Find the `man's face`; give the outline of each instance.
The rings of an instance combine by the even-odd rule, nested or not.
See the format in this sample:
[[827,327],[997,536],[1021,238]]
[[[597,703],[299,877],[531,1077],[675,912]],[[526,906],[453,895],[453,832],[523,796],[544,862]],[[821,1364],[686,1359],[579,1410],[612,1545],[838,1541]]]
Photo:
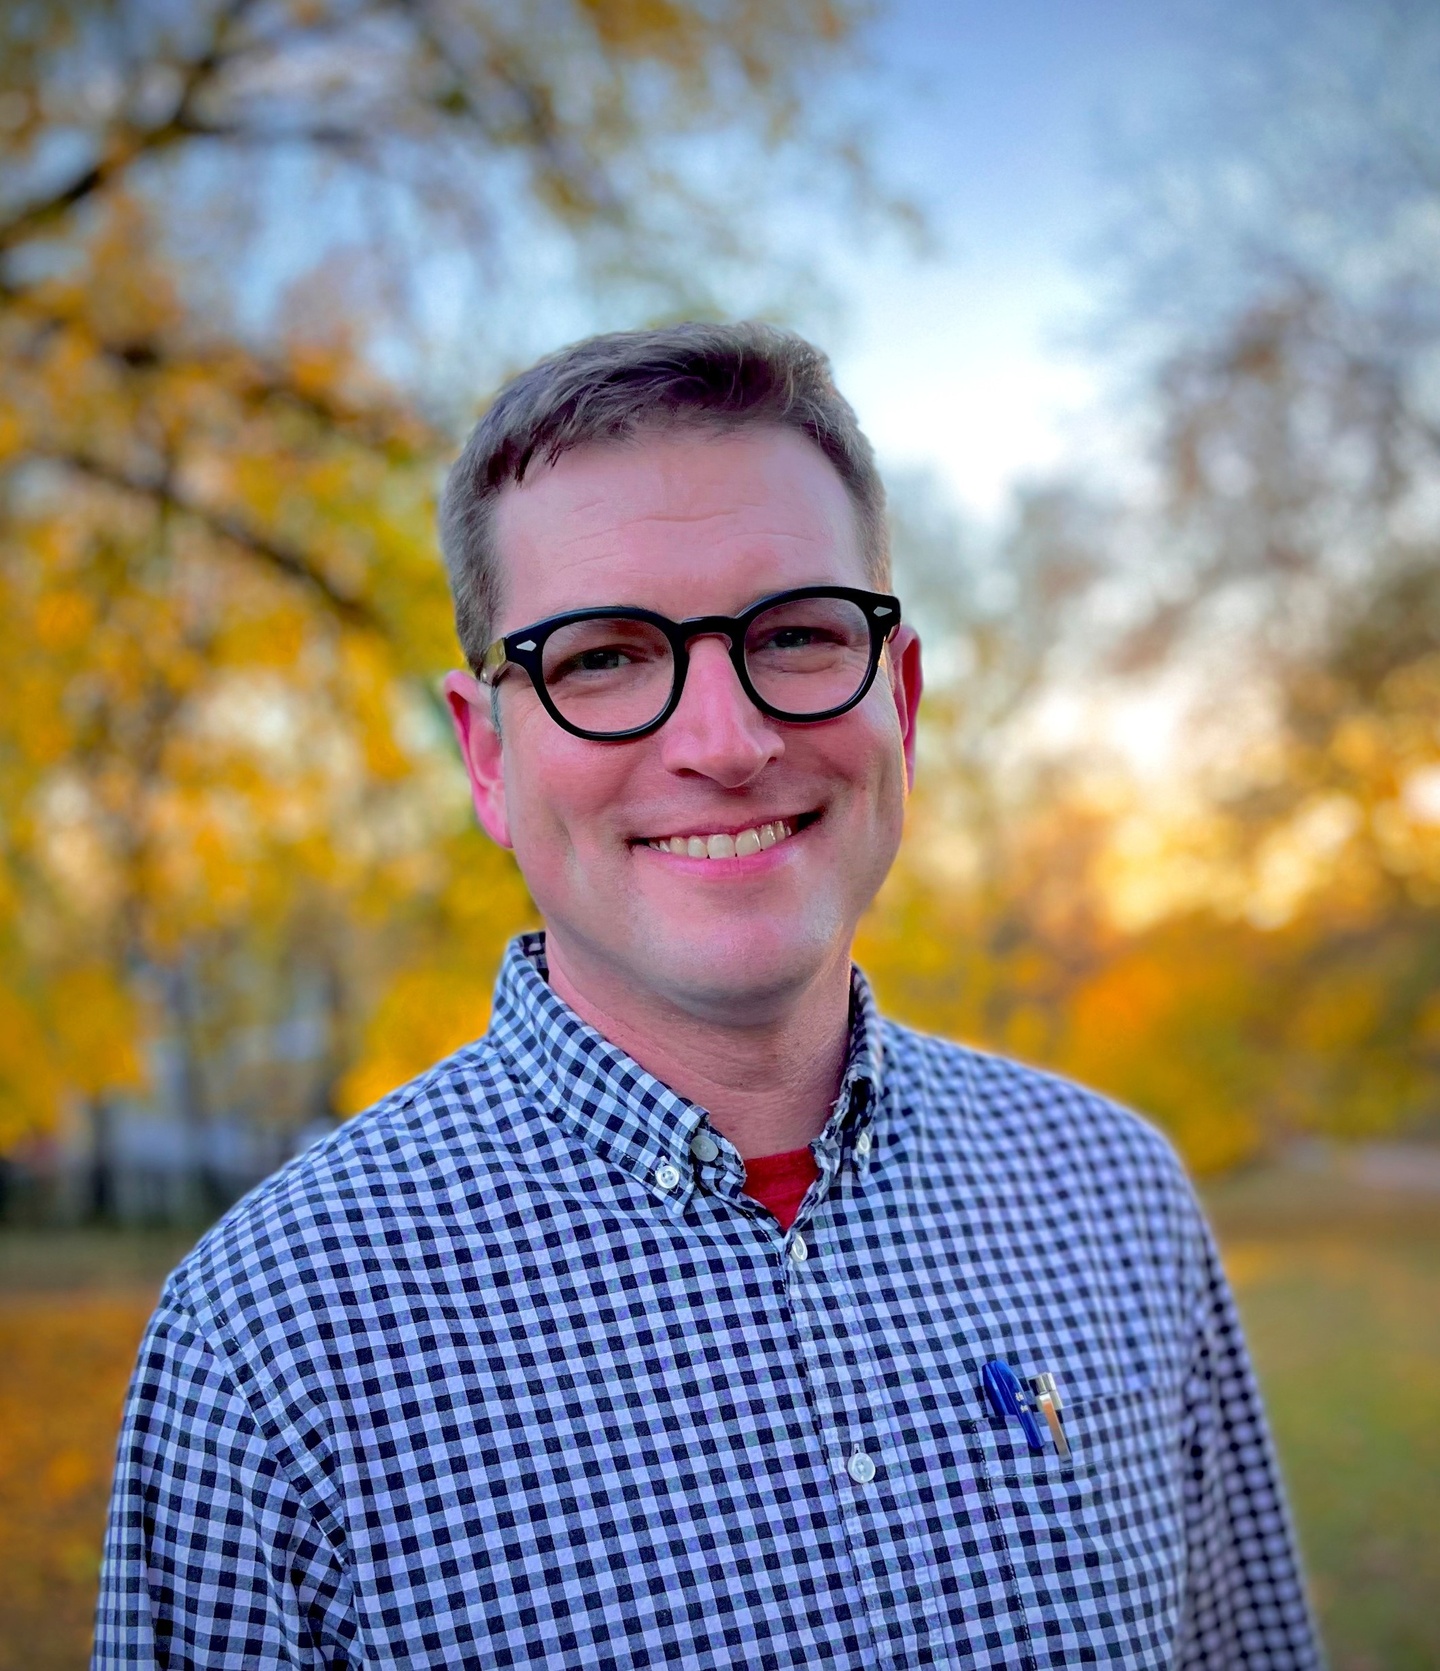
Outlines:
[[[463,673],[446,683],[483,827],[515,855],[549,932],[550,952],[578,985],[604,981],[694,1015],[746,1024],[847,957],[855,926],[892,863],[900,839],[920,684],[917,641],[904,627],[888,647],[874,686],[855,710],[820,724],[782,723],[762,715],[744,695],[722,638],[695,639],[680,706],[658,732],[630,742],[595,742],[574,737],[551,720],[521,670],[509,669],[499,686],[500,740],[489,726],[488,695]],[[726,436],[676,432],[576,450],[505,490],[496,505],[495,538],[502,569],[499,634],[567,610],[606,605],[640,606],[673,617],[739,613],[759,598],[790,587],[830,583],[869,588],[852,506],[840,478],[817,448],[790,430],[759,429]],[[743,858],[699,858],[656,849],[658,838],[739,834],[781,821],[795,833]]]

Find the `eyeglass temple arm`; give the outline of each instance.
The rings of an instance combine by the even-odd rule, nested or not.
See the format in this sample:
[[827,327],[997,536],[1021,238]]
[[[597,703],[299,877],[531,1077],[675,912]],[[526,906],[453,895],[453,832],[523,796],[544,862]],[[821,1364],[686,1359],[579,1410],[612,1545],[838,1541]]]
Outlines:
[[494,641],[487,649],[477,670],[477,677],[482,684],[493,687],[509,660],[504,639],[502,638]]

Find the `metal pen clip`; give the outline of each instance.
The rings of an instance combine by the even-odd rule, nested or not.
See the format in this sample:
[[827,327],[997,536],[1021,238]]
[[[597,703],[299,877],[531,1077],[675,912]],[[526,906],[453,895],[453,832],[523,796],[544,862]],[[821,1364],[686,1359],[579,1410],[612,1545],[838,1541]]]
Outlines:
[[1063,1459],[1070,1457],[1070,1448],[1059,1416],[1063,1407],[1055,1377],[1050,1372],[1041,1372],[1032,1378],[1036,1404],[1048,1426],[1058,1455]]

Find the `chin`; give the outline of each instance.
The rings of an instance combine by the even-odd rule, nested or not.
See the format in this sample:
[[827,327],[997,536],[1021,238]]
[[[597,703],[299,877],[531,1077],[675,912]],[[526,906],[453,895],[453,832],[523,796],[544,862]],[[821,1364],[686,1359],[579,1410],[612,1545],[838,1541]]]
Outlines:
[[838,922],[820,922],[812,912],[805,921],[750,921],[734,924],[700,922],[681,930],[655,931],[633,950],[639,980],[684,1010],[696,1014],[722,1014],[738,1022],[770,1020],[776,1004],[803,989],[830,967],[841,950],[848,960],[849,939]]

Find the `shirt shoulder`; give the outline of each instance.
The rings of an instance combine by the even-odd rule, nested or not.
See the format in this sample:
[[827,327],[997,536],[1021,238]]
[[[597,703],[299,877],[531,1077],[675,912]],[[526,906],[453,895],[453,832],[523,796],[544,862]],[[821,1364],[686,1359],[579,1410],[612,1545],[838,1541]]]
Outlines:
[[976,1174],[1047,1211],[1066,1211],[1104,1220],[1118,1233],[1126,1231],[1188,1264],[1201,1256],[1208,1232],[1192,1183],[1172,1143],[1155,1125],[1125,1106],[1061,1075],[895,1024],[885,1023],[887,1074],[909,1116],[945,1145],[963,1147]]
[[396,1253],[422,1260],[434,1227],[468,1222],[486,1203],[503,1197],[505,1167],[525,1167],[545,1132],[488,1036],[456,1052],[309,1147],[237,1202],[192,1250],[167,1281],[164,1299],[182,1306],[213,1339],[238,1342],[289,1328],[298,1313],[322,1310],[336,1294],[381,1282]]
[[1052,1142],[1109,1162],[1140,1168],[1188,1186],[1184,1167],[1169,1139],[1151,1121],[1100,1093],[1056,1073],[891,1022],[885,1022],[885,1056],[904,1093],[922,1102],[929,1117],[970,1122],[997,1142]]

